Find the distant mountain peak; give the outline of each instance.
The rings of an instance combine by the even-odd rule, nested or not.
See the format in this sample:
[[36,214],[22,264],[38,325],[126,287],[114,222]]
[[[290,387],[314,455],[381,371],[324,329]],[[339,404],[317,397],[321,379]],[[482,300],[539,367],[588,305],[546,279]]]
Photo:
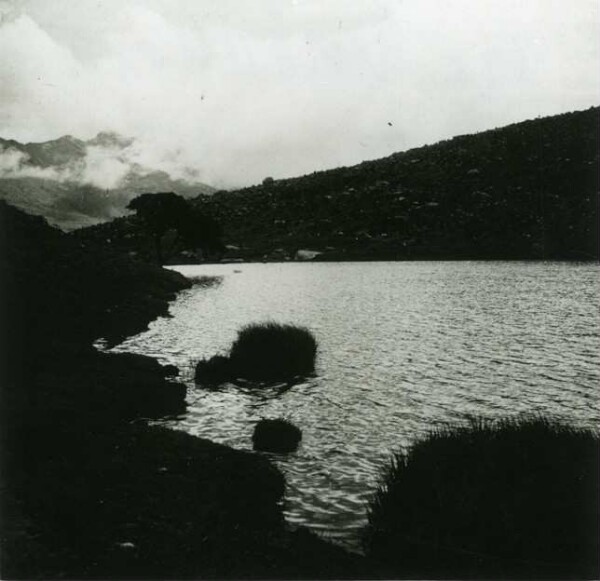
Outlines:
[[27,143],[27,146],[42,146],[46,147],[61,146],[69,146],[84,147],[85,143],[81,140],[76,138],[69,134],[67,134],[56,139],[43,142],[35,142]]
[[86,144],[92,146],[98,146],[110,148],[119,148],[123,149],[129,146],[134,142],[134,138],[126,137],[114,131],[101,131],[93,138],[87,141]]
[[175,177],[163,170],[144,166],[136,160],[135,152],[127,149],[135,140],[113,131],[102,131],[92,138],[85,141],[69,135],[42,142],[22,144],[14,140],[0,139],[0,154],[6,155],[6,162],[0,168],[0,197],[28,212],[45,216],[52,223],[68,229],[110,219],[124,214],[129,200],[142,193],[173,191],[185,197],[194,197],[201,193],[208,194],[214,191],[211,187],[198,181],[199,173],[186,167],[183,173],[185,179]]

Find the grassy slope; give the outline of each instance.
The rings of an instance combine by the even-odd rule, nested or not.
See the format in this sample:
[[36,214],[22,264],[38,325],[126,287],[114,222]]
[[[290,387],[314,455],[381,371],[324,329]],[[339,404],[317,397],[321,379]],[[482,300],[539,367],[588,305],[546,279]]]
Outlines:
[[463,136],[355,166],[331,170],[231,192],[220,192],[211,197],[201,196],[195,202],[224,225],[226,243],[242,247],[241,256],[259,258],[281,247],[289,256],[299,248],[323,250],[330,259],[359,258],[542,258],[589,259],[598,257],[598,107],[589,110],[528,121],[473,135]]

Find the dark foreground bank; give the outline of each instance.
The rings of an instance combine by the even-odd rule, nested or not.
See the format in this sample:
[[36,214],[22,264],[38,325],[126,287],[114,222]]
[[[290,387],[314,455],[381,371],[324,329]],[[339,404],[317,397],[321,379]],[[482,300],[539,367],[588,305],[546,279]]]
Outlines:
[[266,459],[254,454],[235,451],[185,434],[148,426],[146,420],[183,412],[185,408],[185,386],[176,382],[175,370],[144,356],[98,353],[91,345],[99,337],[112,344],[143,330],[155,317],[168,314],[168,303],[190,283],[177,274],[76,242],[36,218],[0,204],[2,370],[2,420],[1,577],[49,579],[118,578],[267,578],[365,577],[362,561],[304,531],[288,532],[281,512],[284,478]]
[[598,435],[545,421],[503,422],[435,432],[405,455],[398,455],[370,509],[370,524],[365,534],[367,557],[354,556],[302,530],[289,531],[282,516],[283,476],[259,454],[236,451],[186,434],[147,425],[149,419],[179,414],[185,409],[185,386],[177,382],[174,369],[139,355],[98,353],[91,344],[102,336],[110,345],[144,329],[155,317],[168,314],[168,303],[190,283],[180,275],[76,242],[38,220],[0,203],[1,359],[1,577],[8,579],[355,578],[598,578]]
[[49,435],[46,429],[24,429],[19,435],[19,450],[8,457],[8,469],[12,479],[11,493],[4,505],[10,528],[3,531],[3,578],[140,578],[144,579],[213,578],[302,578],[359,576],[361,561],[305,532],[287,532],[279,504],[284,490],[284,478],[268,461],[255,454],[240,452],[179,432],[133,424],[117,426],[89,425],[84,426],[55,427]]

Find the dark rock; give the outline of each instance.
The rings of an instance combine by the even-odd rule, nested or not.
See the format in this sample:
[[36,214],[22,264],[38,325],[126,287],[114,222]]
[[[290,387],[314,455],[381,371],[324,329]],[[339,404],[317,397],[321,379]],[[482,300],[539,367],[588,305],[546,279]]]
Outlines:
[[224,356],[216,355],[207,360],[202,360],[197,363],[195,371],[195,382],[198,384],[213,385],[217,385],[233,379],[233,375],[231,363],[229,358]]
[[162,367],[165,374],[165,377],[175,377],[179,375],[179,369],[174,365],[169,365],[163,365]]
[[288,453],[296,450],[302,437],[301,430],[286,420],[284,419],[262,419],[255,427],[254,432],[252,437],[254,450],[256,450],[279,453]]

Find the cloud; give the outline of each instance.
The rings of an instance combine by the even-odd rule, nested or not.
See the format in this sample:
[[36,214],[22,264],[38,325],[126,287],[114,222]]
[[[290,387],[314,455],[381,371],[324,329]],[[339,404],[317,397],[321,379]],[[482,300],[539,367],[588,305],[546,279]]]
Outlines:
[[57,181],[62,183],[69,182],[84,185],[92,185],[103,190],[117,188],[122,185],[124,179],[130,171],[135,170],[138,174],[143,173],[143,169],[137,166],[135,159],[135,153],[108,147],[94,146],[86,146],[85,155],[80,158],[58,166],[41,167],[32,163],[30,157],[27,153],[11,147],[0,147],[0,178],[37,178]]
[[45,168],[29,165],[29,156],[23,152],[13,148],[5,148],[0,145],[0,178],[19,178],[30,177],[46,179],[52,179],[62,181],[60,178],[60,172],[57,172],[55,168]]
[[[461,133],[472,132],[536,116],[587,107],[600,102],[599,75],[600,48],[597,41],[598,6],[595,0],[529,0],[525,3],[514,0],[411,0],[327,1],[307,0],[215,1],[117,0],[25,0],[14,4],[2,22],[0,36],[0,135],[37,142],[69,133],[86,139],[106,129],[137,137],[128,160],[184,177],[193,168],[199,180],[222,188],[259,182],[266,176],[282,177],[358,162]],[[89,176],[119,175],[120,162],[101,152],[90,153]]]

